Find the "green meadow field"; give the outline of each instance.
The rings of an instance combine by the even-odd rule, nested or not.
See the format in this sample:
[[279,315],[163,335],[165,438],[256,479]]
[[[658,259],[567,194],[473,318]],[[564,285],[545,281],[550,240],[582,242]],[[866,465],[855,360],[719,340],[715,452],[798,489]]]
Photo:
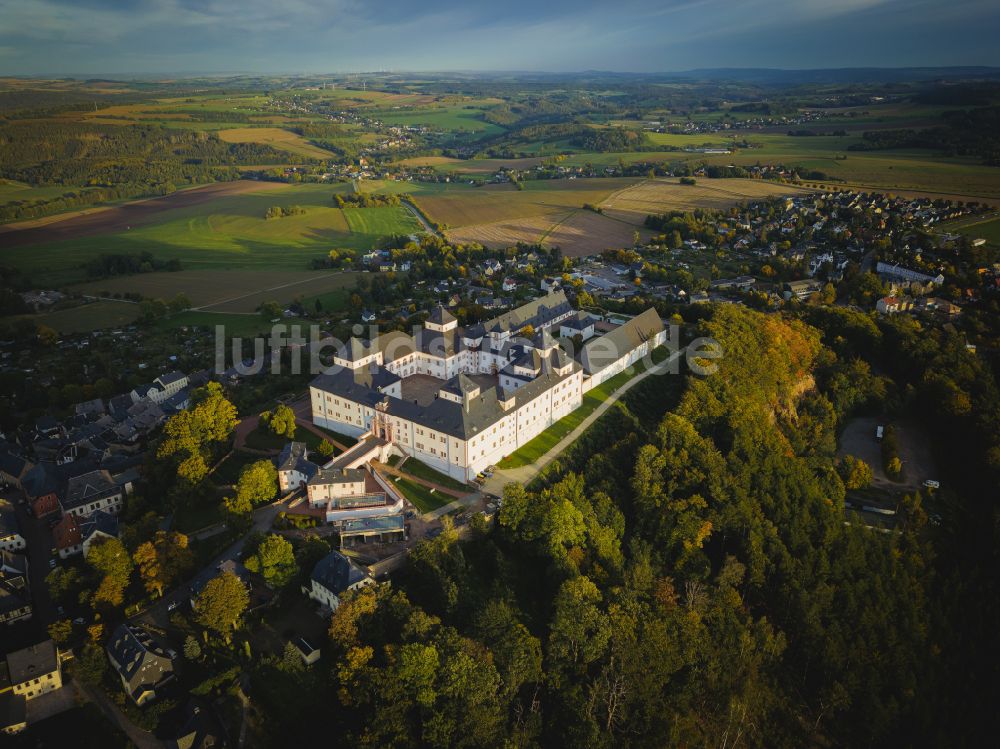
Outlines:
[[482,117],[482,109],[463,106],[452,106],[436,108],[380,111],[371,114],[389,125],[420,125],[441,130],[474,132],[478,135],[495,135],[504,132],[504,128],[484,121]]
[[[331,249],[369,250],[385,235],[420,232],[420,225],[406,207],[336,208],[331,200],[334,193],[351,189],[349,185],[291,185],[275,184],[273,188],[246,194],[226,195],[210,202],[163,211],[154,222],[127,230],[29,246],[0,248],[0,263],[15,265],[28,274],[47,274],[54,284],[84,279],[80,264],[103,253],[130,253],[147,251],[163,259],[179,258],[185,269],[269,269],[306,270],[309,260],[326,256]],[[267,221],[264,216],[268,208],[276,205],[284,207],[301,206],[305,213]]]

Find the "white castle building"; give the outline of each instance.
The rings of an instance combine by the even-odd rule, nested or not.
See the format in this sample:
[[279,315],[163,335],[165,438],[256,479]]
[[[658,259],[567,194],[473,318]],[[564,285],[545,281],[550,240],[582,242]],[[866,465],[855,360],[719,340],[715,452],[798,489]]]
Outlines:
[[313,420],[317,425],[352,436],[371,435],[463,482],[515,450],[581,405],[584,392],[619,372],[665,342],[667,331],[653,308],[607,334],[588,340],[576,361],[558,346],[550,331],[564,321],[581,319],[560,290],[484,323],[462,329],[455,317],[441,306],[434,309],[422,329],[412,335],[390,331],[371,341],[353,338],[335,355],[335,373],[319,375],[310,385]]

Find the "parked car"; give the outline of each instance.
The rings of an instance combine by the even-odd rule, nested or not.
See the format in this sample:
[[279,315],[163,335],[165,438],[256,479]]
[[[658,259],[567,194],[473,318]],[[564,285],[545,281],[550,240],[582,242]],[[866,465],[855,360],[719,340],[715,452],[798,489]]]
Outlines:
[[180,606],[180,600],[174,600],[169,603],[167,607],[168,612],[174,611],[176,609]]
[[51,569],[55,569],[57,565],[57,561],[53,558],[49,560],[49,566]]
[[940,489],[940,481],[928,479],[923,482],[923,486],[927,488],[936,489]]

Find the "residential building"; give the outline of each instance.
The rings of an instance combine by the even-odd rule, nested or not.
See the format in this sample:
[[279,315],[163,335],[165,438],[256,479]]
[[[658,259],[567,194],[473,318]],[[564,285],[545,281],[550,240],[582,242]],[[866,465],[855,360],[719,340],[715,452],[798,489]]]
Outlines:
[[123,623],[115,629],[106,647],[106,651],[112,666],[119,675],[124,691],[138,705],[142,705],[156,698],[157,690],[161,690],[175,678],[173,661],[175,654],[161,645],[144,628]]
[[316,473],[320,468],[307,459],[307,443],[297,442],[289,442],[282,449],[277,462],[277,472],[279,484],[279,489],[282,494],[302,488]]
[[14,506],[0,498],[0,551],[16,552],[26,549],[26,541],[21,532]]
[[131,488],[131,483],[123,487],[114,481],[107,470],[96,470],[68,479],[65,495],[61,502],[62,513],[70,513],[82,518],[100,510],[117,515],[122,509],[125,495]]
[[9,653],[6,657],[8,676],[13,694],[22,696],[27,701],[61,688],[62,684],[61,661],[59,653],[53,641],[49,639],[26,648]]
[[336,610],[340,603],[340,597],[348,591],[357,589],[365,585],[373,584],[374,580],[363,570],[347,557],[337,551],[333,551],[318,562],[311,573],[308,586],[303,586],[304,593],[330,611]]

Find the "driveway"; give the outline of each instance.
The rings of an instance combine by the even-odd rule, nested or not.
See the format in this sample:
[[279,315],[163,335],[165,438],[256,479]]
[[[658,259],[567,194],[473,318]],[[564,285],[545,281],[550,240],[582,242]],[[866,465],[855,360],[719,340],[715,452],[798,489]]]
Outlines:
[[487,480],[483,486],[483,491],[498,496],[502,496],[504,486],[511,482],[527,485],[550,463],[575,441],[618,400],[634,386],[649,376],[666,371],[678,357],[684,354],[683,350],[674,353],[665,360],[629,380],[618,388],[573,430],[548,451],[530,465],[507,469],[497,469],[492,477]]

